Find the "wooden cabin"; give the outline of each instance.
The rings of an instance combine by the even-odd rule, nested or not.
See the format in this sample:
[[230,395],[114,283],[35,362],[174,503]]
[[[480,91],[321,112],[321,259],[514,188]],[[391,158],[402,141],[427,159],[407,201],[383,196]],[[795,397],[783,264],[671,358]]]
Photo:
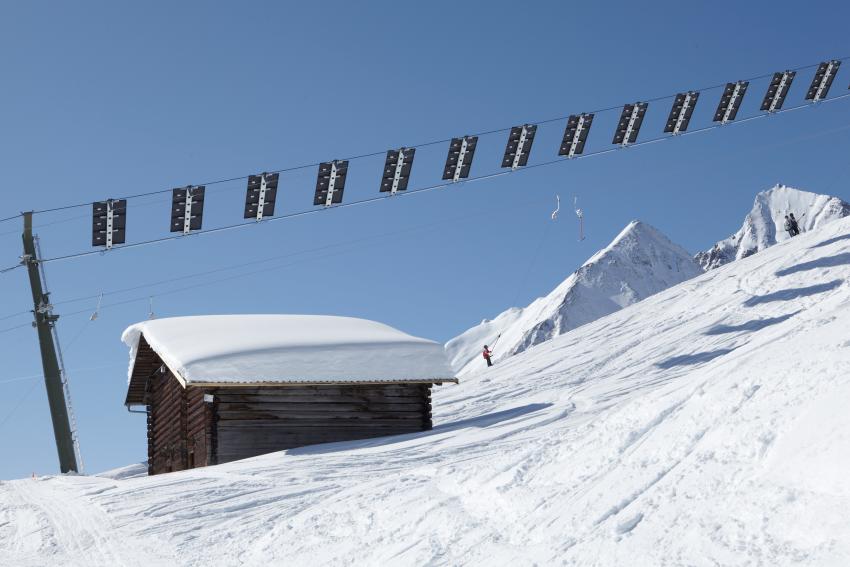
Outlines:
[[143,407],[147,416],[148,472],[155,474],[217,464],[301,446],[423,431],[432,428],[431,387],[456,382],[440,344],[411,336],[377,322],[342,317],[283,315],[230,315],[187,317],[152,320],[130,326],[121,337],[131,350],[128,392],[125,403],[128,408]]

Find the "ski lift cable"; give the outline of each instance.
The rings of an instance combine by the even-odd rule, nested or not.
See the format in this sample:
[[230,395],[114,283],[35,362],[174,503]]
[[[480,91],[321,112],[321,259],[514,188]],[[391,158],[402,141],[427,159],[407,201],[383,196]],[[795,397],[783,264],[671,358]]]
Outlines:
[[18,264],[2,269],[0,269],[0,274],[4,274],[10,272],[23,266],[23,264],[19,263]]
[[[123,305],[145,301],[149,301],[151,297],[155,298],[196,289],[258,274],[290,267],[301,263],[329,258],[348,252],[352,246],[369,240],[382,242],[386,237],[405,233],[413,232],[449,222],[469,218],[469,214],[453,218],[368,237],[361,238],[356,241],[339,244],[323,246],[308,250],[303,250],[276,258],[283,259],[287,257],[316,251],[344,246],[348,248],[341,250],[337,250],[318,256],[312,256],[277,265],[267,266],[262,269],[239,273],[229,276],[212,280],[205,280],[199,283],[140,296],[107,304],[99,305],[101,310]],[[113,294],[170,283],[175,281],[208,275],[214,273],[262,263],[266,264],[270,258],[191,274],[169,280],[165,280],[112,292],[104,292],[104,296],[109,293]],[[92,313],[88,308],[76,311],[62,314],[63,318]],[[90,296],[62,302],[58,302],[54,305],[65,304],[95,297]]]
[[[151,304],[152,299],[183,292],[190,291],[249,276],[289,267],[305,262],[324,259],[344,253],[346,251],[335,251],[319,256],[314,256],[285,264],[237,274],[212,280],[207,280],[191,285],[173,289],[166,290],[155,294],[149,294],[107,304],[101,306],[102,310],[109,309],[115,307],[134,303],[145,302],[149,304],[148,316],[152,313]],[[91,313],[88,309],[84,309],[61,315],[65,318]]]
[[[179,234],[112,247],[111,251],[128,249],[163,243],[169,241],[261,225],[319,213],[329,210],[354,207],[388,199],[396,199],[418,195],[453,186],[459,186],[502,176],[582,159],[599,156],[615,152],[706,132],[716,129],[744,123],[814,106],[811,102],[807,102],[797,106],[784,108],[773,113],[761,113],[738,119],[732,122],[713,124],[700,128],[683,132],[676,136],[663,135],[631,144],[627,147],[615,146],[575,156],[571,160],[561,157],[552,160],[529,165],[516,169],[507,169],[475,177],[471,177],[460,183],[446,181],[393,195],[383,194],[326,208],[302,210],[284,215],[266,218],[260,223],[253,221],[244,222],[196,231],[186,234]],[[41,263],[55,262],[102,254],[104,250],[90,250],[40,260]],[[817,104],[839,101],[850,97],[850,92],[833,97],[821,99]]]
[[[372,241],[383,242],[388,237],[417,232],[437,226],[486,215],[487,211],[482,210],[472,215],[460,215],[434,222],[421,224],[394,231],[389,231],[340,243],[334,243],[308,248],[250,261],[192,273],[142,284],[56,302],[52,305],[57,306],[97,300],[95,313],[99,314],[102,309],[148,299],[151,295],[156,296],[171,293],[171,291],[150,293],[140,297],[116,303],[102,304],[102,298],[143,289],[147,290],[151,288],[181,281],[239,269],[259,264],[268,266],[269,262],[278,262],[289,258],[336,248],[345,248],[340,253],[348,252],[362,244]],[[210,284],[252,275],[257,273],[279,269],[315,259],[322,259],[331,255],[325,255],[315,258],[308,258],[280,265],[269,266],[266,270],[254,271],[227,277],[223,280],[210,280]],[[92,312],[88,308],[61,315],[62,319],[88,313],[91,321]],[[0,320],[31,314],[30,310],[3,316]],[[175,290],[180,291],[194,289],[192,285]],[[11,330],[31,325],[29,323],[8,329]]]
[[4,334],[21,328],[27,327],[31,327],[33,323],[26,323],[18,325],[11,327],[9,327],[4,329],[0,329],[0,334]]
[[[293,257],[341,247],[352,248],[360,244],[375,240],[382,241],[389,237],[407,233],[411,233],[438,226],[468,219],[472,216],[484,216],[484,212],[478,215],[461,215],[429,223],[421,224],[394,231],[388,231],[343,242],[337,242],[265,257],[259,259],[186,274],[179,276],[119,289],[106,291],[93,295],[89,295],[56,302],[52,305],[57,306],[89,301],[142,289],[146,289],[179,281],[221,273],[255,265],[278,261]],[[29,310],[15,315],[29,314]],[[98,302],[98,307],[102,306]]]
[[513,301],[511,305],[513,306],[517,304],[520,295],[527,283],[529,275],[535,266],[538,258],[548,235],[552,223],[546,223],[543,231],[533,254],[515,294]]
[[[82,207],[91,206],[92,202],[89,201],[31,211],[35,214],[42,214]],[[285,173],[319,166],[322,162],[315,162],[271,170],[267,173]],[[193,184],[208,186],[247,179],[251,175],[241,175],[232,177]],[[116,199],[133,199],[147,196],[170,193],[173,189],[164,189],[128,195]],[[407,145],[408,148],[421,148],[451,142],[451,137],[446,139],[434,140],[414,145]],[[386,149],[352,156],[343,159],[351,161],[386,154]],[[484,136],[509,131],[511,126],[470,134],[476,136]],[[570,115],[564,115],[531,122],[535,124],[546,124],[567,119]],[[696,92],[704,92],[722,88],[727,84],[725,82],[692,90]],[[586,111],[590,113],[601,113],[620,109],[622,105],[614,105],[608,107]],[[643,101],[648,103],[673,98],[677,94],[671,94],[646,99]],[[772,76],[773,72],[750,77],[741,80],[748,81],[755,81]],[[821,63],[814,63],[790,69],[796,72],[816,67]],[[0,223],[6,222],[19,218],[22,214],[19,214],[0,219]],[[850,59],[850,55],[833,59],[839,61]],[[822,102],[830,99],[822,99],[818,102]]]
[[[0,379],[0,385],[9,384],[19,382],[39,379],[44,377],[43,373],[37,373],[39,374],[22,375],[8,378]],[[114,363],[110,364],[105,364],[94,366],[74,368],[69,370],[69,372],[79,372],[102,369],[108,368],[115,369],[119,368],[121,365],[126,371],[126,364],[119,365]]]
[[38,384],[36,380],[18,401],[4,418],[0,422],[0,429],[7,423],[20,407],[23,403],[29,396]]

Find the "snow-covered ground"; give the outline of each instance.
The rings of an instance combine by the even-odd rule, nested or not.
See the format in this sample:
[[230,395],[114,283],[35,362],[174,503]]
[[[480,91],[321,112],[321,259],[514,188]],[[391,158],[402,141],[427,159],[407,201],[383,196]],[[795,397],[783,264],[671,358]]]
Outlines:
[[843,219],[697,277],[521,353],[490,369],[467,375],[460,385],[435,389],[435,430],[426,433],[297,449],[215,467],[150,477],[133,476],[132,469],[100,477],[53,477],[0,482],[0,565],[448,565],[715,566],[850,565],[850,381],[850,219]]

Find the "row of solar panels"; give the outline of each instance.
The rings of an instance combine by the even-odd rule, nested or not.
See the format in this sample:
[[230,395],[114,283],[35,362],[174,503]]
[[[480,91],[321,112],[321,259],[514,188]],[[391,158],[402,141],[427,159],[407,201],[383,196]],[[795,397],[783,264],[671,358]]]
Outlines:
[[[93,246],[111,247],[125,242],[127,201],[123,199],[93,203]],[[170,231],[187,233],[202,228],[205,186],[189,186],[173,190]],[[274,214],[279,173],[264,173],[248,177],[244,217],[259,220]],[[333,160],[319,165],[313,205],[329,207],[342,202],[349,160]],[[415,147],[388,151],[379,191],[392,194],[407,190],[415,154]],[[465,136],[451,141],[442,179],[456,182],[468,178],[477,143],[478,136]],[[514,169],[526,166],[537,129],[536,125],[527,124],[511,128],[501,167]],[[558,155],[570,158],[582,154],[594,117],[593,112],[569,116]],[[645,101],[624,105],[612,143],[624,146],[635,143],[648,106]],[[664,129],[665,133],[677,134],[686,131],[700,94],[697,90],[676,95]],[[735,119],[749,84],[748,80],[726,84],[713,119],[724,124]],[[761,111],[776,112],[781,108],[797,72],[787,71],[774,73],[761,106]],[[817,102],[827,95],[841,62],[834,60],[819,64],[805,99]]]

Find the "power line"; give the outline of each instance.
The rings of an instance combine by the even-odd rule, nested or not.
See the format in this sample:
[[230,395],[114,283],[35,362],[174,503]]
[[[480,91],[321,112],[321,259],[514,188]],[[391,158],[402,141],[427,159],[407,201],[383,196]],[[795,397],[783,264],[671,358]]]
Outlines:
[[[91,201],[31,211],[35,214],[48,213],[93,205]],[[322,162],[315,162],[271,170],[267,173],[285,173],[319,166]],[[170,193],[173,189],[164,189],[122,196],[114,199],[132,199],[149,196]],[[207,186],[247,179],[250,175],[242,175],[193,184]],[[340,159],[350,161],[383,155],[386,153],[386,149],[378,151],[365,153]],[[421,148],[450,142],[451,138],[433,140],[414,145],[407,145],[408,148]],[[509,131],[512,126],[508,126],[470,134],[472,136],[484,136]],[[569,114],[531,122],[535,124],[546,124],[568,119]],[[587,113],[601,113],[619,109],[623,105],[616,105],[587,111]],[[693,90],[696,92],[705,92],[724,87],[726,83],[720,83]],[[673,98],[677,94],[670,94],[647,99],[642,102],[648,103]],[[773,73],[767,73],[740,80],[744,81],[755,81],[772,76]],[[818,62],[789,69],[793,71],[800,71],[819,66]],[[20,214],[0,219],[0,223],[20,218]],[[833,60],[841,61],[848,60],[850,56],[844,56]]]
[[[515,169],[508,169],[470,178],[460,182],[446,181],[393,195],[383,194],[326,208],[304,210],[274,217],[268,217],[261,222],[249,221],[181,234],[127,244],[115,247],[110,250],[121,250],[151,245],[189,237],[210,234],[291,219],[297,217],[321,213],[328,210],[352,207],[367,204],[386,199],[417,195],[443,188],[471,183],[533,169],[606,154],[627,149],[621,146],[611,147],[575,156],[570,159],[564,157]],[[628,149],[705,132],[720,128],[807,108],[811,108],[815,104],[807,102],[797,106],[785,108],[771,113],[760,113],[731,122],[713,124],[700,128],[683,132],[675,136],[665,135],[629,144]],[[90,250],[40,260],[41,263],[56,262],[107,253],[103,250]],[[846,99],[850,93],[822,99],[816,105]]]

